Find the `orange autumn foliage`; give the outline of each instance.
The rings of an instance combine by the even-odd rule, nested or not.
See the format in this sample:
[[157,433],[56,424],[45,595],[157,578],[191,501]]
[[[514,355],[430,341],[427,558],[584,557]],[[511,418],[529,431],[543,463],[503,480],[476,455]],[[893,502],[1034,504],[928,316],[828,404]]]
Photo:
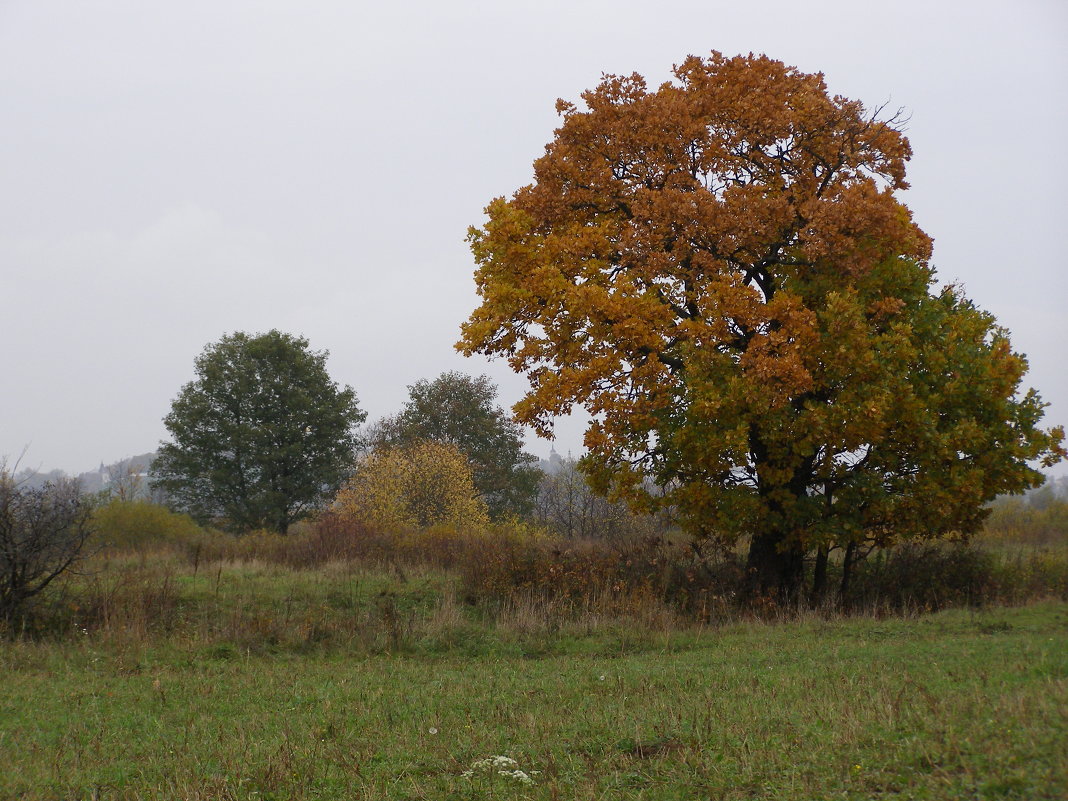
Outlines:
[[459,350],[503,357],[530,380],[530,391],[514,408],[519,421],[549,435],[553,418],[581,405],[591,414],[585,466],[601,489],[645,509],[671,504],[689,530],[732,543],[745,536],[756,590],[792,593],[800,586],[807,557],[843,548],[848,561],[858,545],[976,530],[993,495],[1035,485],[1041,477],[1026,461],[1060,459],[1063,431],[1037,428],[1043,405],[1035,393],[1017,393],[1027,362],[1010,348],[1006,332],[952,287],[932,295],[931,242],[894,193],[907,187],[904,168],[912,152],[897,117],[882,119],[857,101],[829,94],[824,80],[763,56],[688,58],[674,69],[674,80],[651,91],[641,76],[609,76],[582,97],[585,108],[559,100],[562,125],[534,166],[535,182],[488,206],[488,222],[469,232],[481,304],[463,326]]

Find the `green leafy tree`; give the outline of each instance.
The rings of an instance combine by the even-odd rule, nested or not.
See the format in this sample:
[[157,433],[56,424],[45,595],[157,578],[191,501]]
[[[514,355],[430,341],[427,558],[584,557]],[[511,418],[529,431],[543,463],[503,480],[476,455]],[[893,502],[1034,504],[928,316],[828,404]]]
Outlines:
[[508,514],[525,515],[532,510],[542,472],[535,466],[536,457],[524,452],[521,427],[496,403],[497,389],[487,376],[474,377],[458,372],[445,372],[433,381],[421,380],[409,387],[409,399],[404,409],[397,415],[380,420],[371,433],[372,442],[379,445],[402,445],[428,440],[454,444],[471,462],[476,488],[485,501],[492,517],[496,519]]
[[366,418],[351,387],[339,388],[326,371],[327,352],[310,351],[308,340],[273,330],[255,337],[238,331],[207,347],[196,361],[196,379],[181,390],[164,422],[174,441],[162,444],[152,468],[154,485],[165,491],[172,506],[202,522],[216,521],[236,532],[262,528],[281,532],[333,497],[352,465],[356,446],[355,427]]
[[[806,74],[763,56],[727,58],[717,53],[706,59],[690,57],[674,69],[675,79],[651,91],[640,76],[610,76],[583,97],[585,108],[559,100],[562,125],[534,168],[535,182],[489,204],[486,225],[470,232],[481,304],[464,325],[460,350],[504,357],[530,380],[531,390],[515,407],[518,421],[548,435],[553,417],[580,405],[591,414],[584,468],[599,488],[643,508],[670,503],[691,532],[733,543],[746,540],[753,592],[796,595],[811,563],[814,595],[824,590],[829,552],[844,551],[843,585],[858,552],[901,538],[974,532],[994,495],[1034,487],[1042,477],[1028,462],[1050,465],[1062,457],[1063,428],[1040,429],[1043,405],[1034,391],[1019,391],[1027,361],[1010,348],[1007,332],[953,287],[935,291],[930,241],[898,199],[911,149],[898,124],[850,99],[830,95],[821,75]],[[650,476],[662,490],[659,496],[647,489]]]

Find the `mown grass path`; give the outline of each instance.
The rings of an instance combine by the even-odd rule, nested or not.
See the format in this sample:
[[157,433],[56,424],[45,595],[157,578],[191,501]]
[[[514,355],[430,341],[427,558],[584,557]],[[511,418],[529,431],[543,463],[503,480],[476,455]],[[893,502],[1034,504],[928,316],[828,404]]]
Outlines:
[[[921,618],[743,625],[708,631],[624,633],[621,629],[524,637],[466,628],[430,647],[395,655],[360,656],[339,648],[270,654],[170,640],[129,645],[86,637],[76,644],[0,644],[0,798],[469,799],[865,799],[1068,798],[1068,604],[1048,603],[1025,608],[946,612]],[[462,776],[474,761],[492,755],[510,756],[534,783],[485,771]]]

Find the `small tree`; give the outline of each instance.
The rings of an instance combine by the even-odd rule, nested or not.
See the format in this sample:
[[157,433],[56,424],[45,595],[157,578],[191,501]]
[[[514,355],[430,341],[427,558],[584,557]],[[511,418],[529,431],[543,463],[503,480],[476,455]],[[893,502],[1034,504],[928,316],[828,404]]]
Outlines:
[[581,468],[581,463],[571,458],[560,460],[554,471],[543,473],[540,483],[533,518],[540,524],[566,538],[593,539],[622,544],[635,538],[663,535],[671,528],[671,510],[666,509],[654,514],[637,512],[622,501],[613,501],[594,491]]
[[108,499],[128,502],[148,497],[149,492],[145,476],[148,469],[148,465],[139,460],[127,458],[104,468],[105,485],[101,494]]
[[27,603],[44,590],[55,579],[79,560],[86,542],[93,530],[90,524],[91,506],[81,495],[77,480],[63,479],[35,488],[21,486],[6,472],[0,471],[0,623],[9,624],[25,614]]
[[202,522],[218,521],[235,532],[264,528],[284,533],[290,525],[333,496],[351,466],[356,446],[354,429],[365,417],[350,386],[341,388],[331,380],[325,365],[327,353],[310,351],[307,340],[273,330],[263,335],[232,334],[207,347],[196,361],[197,379],[183,387],[164,422],[175,442],[162,444],[152,468],[155,486],[165,491],[171,505]]
[[380,420],[370,433],[371,445],[402,445],[428,440],[453,444],[469,459],[476,488],[485,501],[491,516],[495,518],[511,514],[524,515],[532,510],[540,476],[535,457],[523,451],[523,439],[520,426],[496,403],[497,389],[487,376],[472,377],[459,372],[445,372],[433,381],[421,380],[409,387],[409,400],[400,414]]
[[361,462],[354,475],[336,497],[336,507],[341,517],[356,520],[382,529],[414,529],[442,525],[467,529],[483,527],[488,521],[486,507],[475,487],[469,462],[457,446],[447,443],[423,440],[400,447],[384,447],[374,451]]

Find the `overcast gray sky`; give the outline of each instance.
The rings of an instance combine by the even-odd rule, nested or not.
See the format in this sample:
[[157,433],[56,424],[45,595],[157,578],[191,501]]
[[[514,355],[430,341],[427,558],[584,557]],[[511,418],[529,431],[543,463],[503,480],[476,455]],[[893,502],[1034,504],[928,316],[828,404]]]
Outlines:
[[[481,222],[484,205],[530,181],[531,166],[558,125],[553,103],[595,86],[602,73],[640,72],[657,85],[688,54],[760,52],[825,77],[832,92],[911,113],[908,134],[915,150],[905,201],[934,242],[940,278],[962,282],[973,301],[997,316],[1032,363],[1028,381],[1051,403],[1046,422],[1068,423],[1066,234],[1068,167],[1068,4],[1062,0],[757,2],[589,0],[406,2],[374,5],[340,0],[0,0],[0,327],[4,341],[0,402],[0,456],[16,457],[28,446],[22,465],[78,472],[156,447],[166,433],[161,421],[204,346],[228,332],[278,329],[307,336],[315,349],[329,349],[332,377],[353,386],[372,418],[398,410],[410,383],[452,369],[487,373],[500,384],[505,406],[520,398],[525,384],[503,364],[463,358],[453,351],[459,325],[476,305],[466,227]],[[580,450],[582,423],[559,425],[557,450]],[[550,445],[532,440],[530,449],[544,456]]]

